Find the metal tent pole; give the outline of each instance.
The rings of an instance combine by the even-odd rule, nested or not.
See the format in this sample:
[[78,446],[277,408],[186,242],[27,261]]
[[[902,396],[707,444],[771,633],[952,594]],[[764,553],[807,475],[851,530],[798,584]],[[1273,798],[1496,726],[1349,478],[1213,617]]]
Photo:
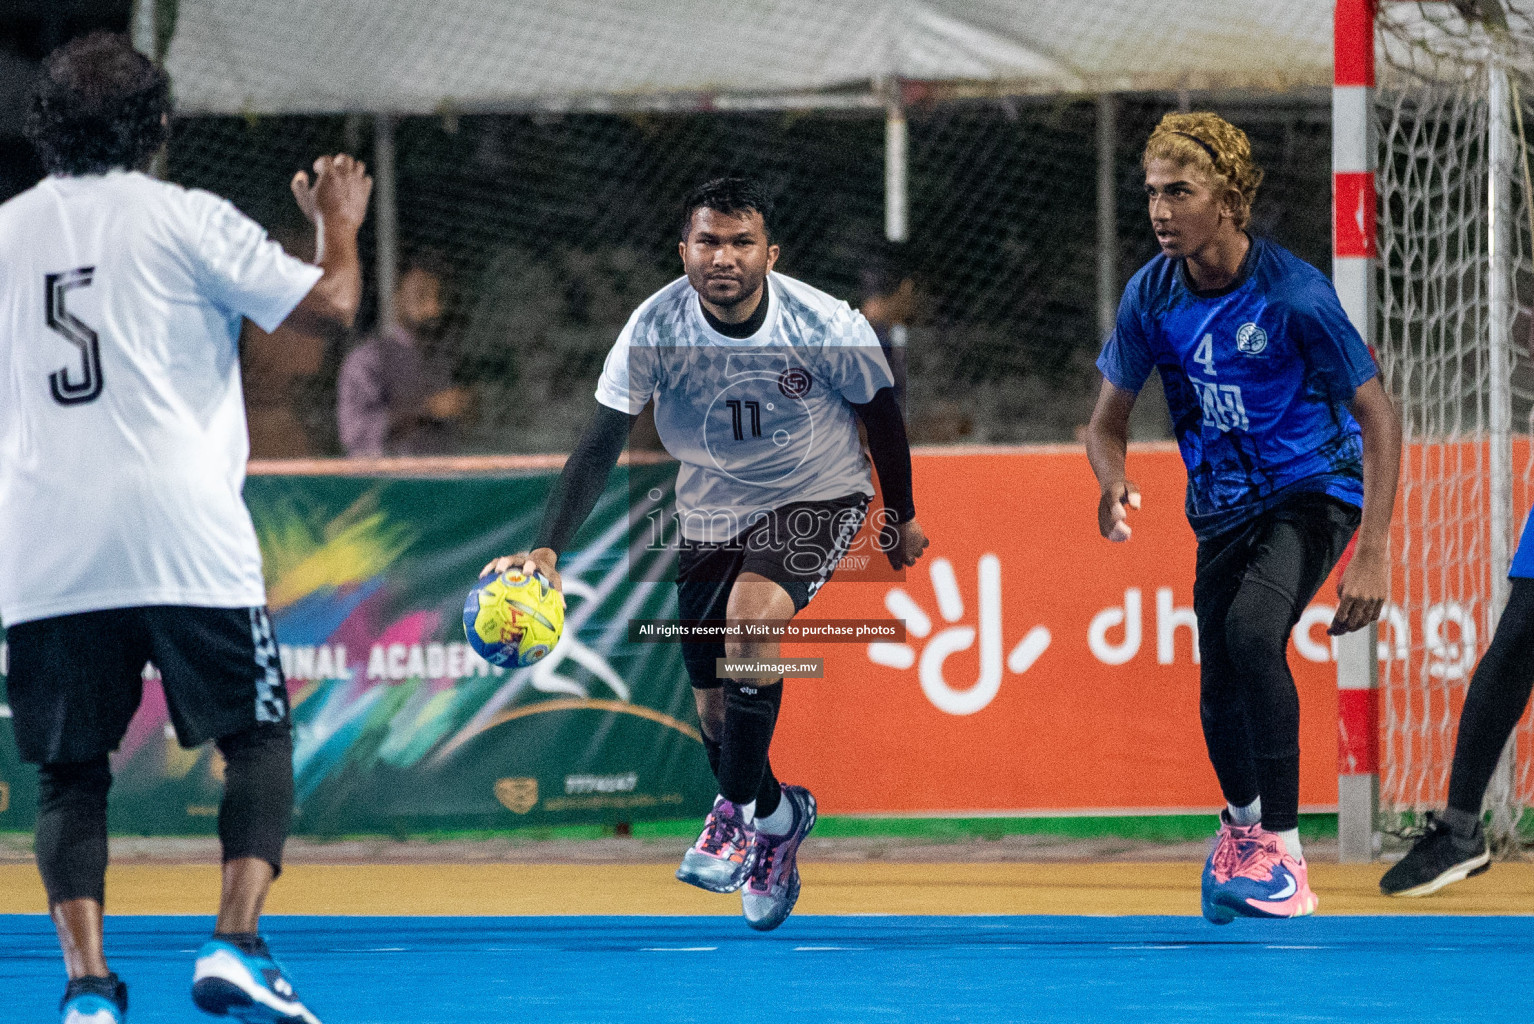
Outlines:
[[908,191],[908,151],[907,122],[898,96],[891,99],[886,108],[885,165],[885,236],[891,242],[905,242],[908,237],[909,196]]
[[395,321],[394,296],[399,264],[398,219],[395,162],[395,120],[391,114],[376,114],[374,120],[374,156],[372,172],[375,188],[373,196],[376,240],[375,270],[378,293],[379,327],[392,325]]
[[1118,273],[1119,254],[1116,209],[1116,171],[1117,103],[1114,94],[1102,94],[1096,100],[1097,185],[1096,192],[1097,214],[1097,298],[1099,339],[1105,339],[1114,329],[1119,290]]

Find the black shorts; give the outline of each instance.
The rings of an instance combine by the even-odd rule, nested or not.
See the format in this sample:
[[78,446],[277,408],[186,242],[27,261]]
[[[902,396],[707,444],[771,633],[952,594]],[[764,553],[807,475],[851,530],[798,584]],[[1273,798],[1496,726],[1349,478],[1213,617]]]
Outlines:
[[[720,545],[681,540],[677,580],[680,617],[685,620],[725,620],[730,591],[741,572],[754,572],[780,585],[792,598],[796,614],[804,609],[832,574],[864,522],[870,498],[862,493],[835,499],[792,503],[765,514],[733,539]],[[723,641],[682,642],[683,657],[694,688],[712,688],[722,685],[714,672],[715,659],[726,656]]]
[[[1249,581],[1272,590],[1288,601],[1290,612],[1288,628],[1292,629],[1341,556],[1360,523],[1361,510],[1323,493],[1301,493],[1234,529],[1198,544],[1193,595],[1201,648],[1211,652],[1208,642],[1223,637],[1226,614],[1241,587]],[[1209,657],[1202,658],[1206,672],[1211,669]]]
[[181,745],[188,748],[264,723],[287,724],[289,707],[277,646],[266,609],[151,606],[87,612],[25,622],[8,628],[9,658],[8,690],[17,745],[23,760],[46,765],[89,761],[117,749],[140,702],[145,664],[152,662],[160,673],[170,717]]

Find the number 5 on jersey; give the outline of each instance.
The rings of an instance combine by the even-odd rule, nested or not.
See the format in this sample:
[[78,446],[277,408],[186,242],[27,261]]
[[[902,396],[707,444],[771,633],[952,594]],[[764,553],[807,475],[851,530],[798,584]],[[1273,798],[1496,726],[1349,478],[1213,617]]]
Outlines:
[[95,331],[67,310],[66,298],[69,291],[90,286],[93,281],[94,267],[83,267],[71,271],[45,275],[46,325],[78,350],[82,368],[82,379],[77,382],[70,377],[71,368],[67,366],[49,374],[50,391],[55,401],[62,405],[84,404],[94,400],[101,394],[103,383],[99,339]]

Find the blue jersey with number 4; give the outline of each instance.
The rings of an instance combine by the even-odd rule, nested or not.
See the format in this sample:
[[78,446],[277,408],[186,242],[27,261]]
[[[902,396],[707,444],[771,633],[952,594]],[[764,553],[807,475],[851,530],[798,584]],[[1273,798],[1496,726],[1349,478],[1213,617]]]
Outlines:
[[1360,428],[1346,408],[1357,387],[1378,373],[1370,352],[1342,309],[1333,286],[1321,273],[1272,241],[1255,238],[1235,280],[1219,292],[1195,293],[1181,262],[1159,254],[1136,274],[1125,290],[1113,331],[1096,365],[1115,388],[1137,393],[1155,368],[1163,379],[1175,435],[1188,472],[1186,512],[1198,540],[1219,536],[1299,492],[1323,492],[1355,506],[1362,505],[1362,444]]

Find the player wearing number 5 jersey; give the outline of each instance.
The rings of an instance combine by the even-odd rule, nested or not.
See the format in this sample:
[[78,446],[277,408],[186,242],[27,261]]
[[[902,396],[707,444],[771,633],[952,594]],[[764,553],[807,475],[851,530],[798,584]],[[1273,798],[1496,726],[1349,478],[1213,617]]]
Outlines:
[[1200,658],[1200,712],[1209,754],[1228,806],[1203,877],[1203,914],[1217,924],[1236,916],[1291,917],[1316,909],[1298,836],[1299,705],[1286,654],[1288,635],[1357,530],[1357,547],[1341,578],[1333,634],[1358,629],[1377,618],[1387,594],[1386,549],[1400,458],[1400,426],[1369,351],[1341,308],[1334,289],[1320,273],[1271,241],[1252,237],[1245,230],[1260,177],[1244,133],[1211,113],[1165,116],[1147,143],[1143,161],[1151,222],[1163,251],[1132,278],[1098,363],[1104,379],[1087,435],[1088,454],[1099,484],[1098,527],[1109,541],[1129,540],[1128,510],[1140,508],[1140,494],[1125,473],[1128,414],[1152,370],[1159,371],[1188,477],[1186,511],[1198,542],[1194,595]]
[[[720,179],[701,186],[683,204],[681,255],[686,275],[653,295],[633,314],[610,353],[595,392],[599,409],[562,473],[532,553],[497,559],[485,571],[536,567],[556,581],[555,563],[599,498],[636,415],[653,400],[656,428],[665,447],[681,464],[675,487],[679,524],[678,601],[681,619],[724,623],[785,622],[803,610],[835,570],[861,525],[874,488],[856,427],[862,421],[882,487],[889,561],[898,567],[914,564],[928,543],[914,517],[909,450],[888,364],[868,322],[845,303],[772,270],[779,251],[770,234],[771,202],[760,187],[747,179]],[[719,659],[777,659],[780,641],[740,636],[682,645],[710,762],[720,795],[676,877],[716,893],[741,890],[746,923],[759,930],[773,930],[789,916],[799,892],[796,850],[815,822],[815,801],[804,787],[779,785],[767,758],[784,687],[780,678],[718,675]]]
[[315,1022],[259,938],[257,923],[268,889],[280,867],[293,801],[292,751],[286,690],[266,609],[259,546],[241,494],[248,449],[237,345],[243,317],[269,331],[286,322],[339,330],[352,323],[361,294],[355,235],[365,213],[371,181],[350,157],[320,158],[313,186],[302,172],[291,182],[296,199],[319,230],[317,267],[289,257],[256,224],[217,196],[154,180],[137,170],[162,146],[169,122],[167,76],[120,37],[102,33],[75,40],[50,56],[40,79],[29,130],[50,172],[44,181],[0,207],[0,611],[10,642],[8,693],[19,754],[38,766],[37,860],[70,977],[62,1008],[65,1024],[116,1024],[126,1012],[126,987],[107,966],[102,939],[109,761],[137,708],[146,662],[158,668],[177,739],[189,747],[215,740],[227,767],[218,823],[223,852],[223,894],[214,935],[195,962],[193,998],[206,1011],[253,1021]]

